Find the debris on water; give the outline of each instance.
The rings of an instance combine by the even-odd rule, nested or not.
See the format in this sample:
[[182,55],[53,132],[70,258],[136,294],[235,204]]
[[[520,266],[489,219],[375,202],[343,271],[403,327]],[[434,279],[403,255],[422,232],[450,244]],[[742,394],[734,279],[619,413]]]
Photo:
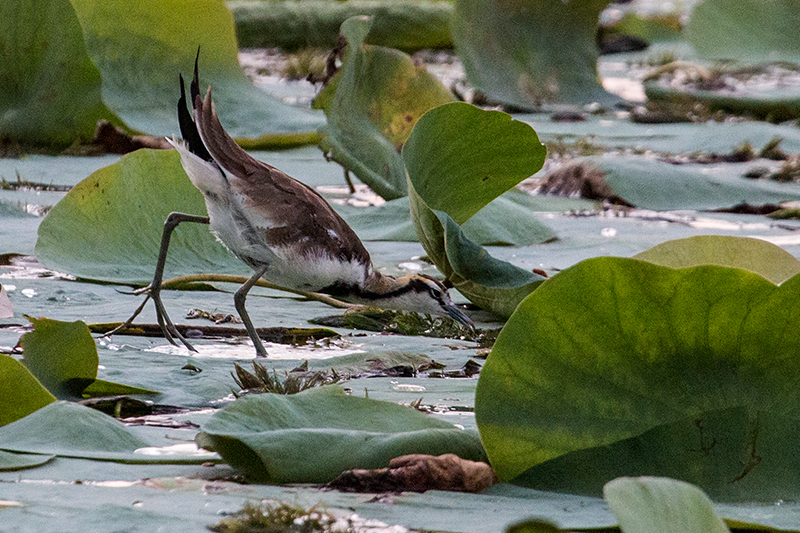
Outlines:
[[235,372],[230,372],[240,390],[239,394],[234,392],[234,396],[238,397],[243,394],[258,393],[271,393],[287,395],[298,393],[313,387],[331,384],[339,382],[342,378],[333,369],[330,373],[326,371],[308,372],[310,371],[290,372],[283,372],[283,376],[279,376],[278,372],[273,369],[271,373],[263,364],[253,361],[253,370],[252,374],[234,361]]
[[475,334],[467,327],[448,317],[433,317],[406,311],[385,310],[367,307],[362,307],[347,310],[344,314],[314,318],[308,321],[314,324],[330,327],[336,327],[413,336],[420,336],[440,338],[472,339]]

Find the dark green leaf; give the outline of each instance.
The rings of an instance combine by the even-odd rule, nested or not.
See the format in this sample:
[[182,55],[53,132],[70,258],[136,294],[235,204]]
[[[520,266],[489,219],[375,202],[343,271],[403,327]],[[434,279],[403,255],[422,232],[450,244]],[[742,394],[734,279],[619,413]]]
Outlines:
[[31,319],[35,329],[23,335],[19,342],[23,349],[25,365],[50,392],[60,399],[77,399],[88,385],[96,378],[99,359],[94,341],[88,328],[84,322],[78,321],[68,323],[45,318]]
[[44,388],[38,380],[20,363],[10,356],[0,355],[0,427],[8,424],[26,416],[57,400],[54,396]]
[[[46,464],[56,457],[52,455],[11,453],[0,451],[0,472],[5,471],[13,471],[37,467]],[[0,504],[1,509],[3,504]]]

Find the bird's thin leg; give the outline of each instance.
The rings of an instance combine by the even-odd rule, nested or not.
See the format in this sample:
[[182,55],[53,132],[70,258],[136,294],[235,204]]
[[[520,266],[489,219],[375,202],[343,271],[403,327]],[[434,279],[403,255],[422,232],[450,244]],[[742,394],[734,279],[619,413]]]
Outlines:
[[197,351],[179,332],[169,317],[164,306],[160,296],[167,253],[172,232],[181,222],[189,222],[209,224],[209,217],[193,215],[177,212],[172,212],[167,218],[165,222],[153,281],[147,287],[137,290],[134,294],[146,294],[147,298],[137,309],[131,317],[120,326],[109,332],[105,335],[110,335],[121,329],[129,326],[142,310],[148,299],[152,298],[156,308],[157,320],[166,339],[172,344],[177,345],[174,339],[176,336],[190,351]]
[[253,276],[238,289],[234,296],[235,307],[242,320],[249,335],[255,347],[257,353],[257,357],[267,357],[267,353],[259,336],[245,308],[245,302],[248,292],[263,275],[268,267],[265,265],[257,268]]

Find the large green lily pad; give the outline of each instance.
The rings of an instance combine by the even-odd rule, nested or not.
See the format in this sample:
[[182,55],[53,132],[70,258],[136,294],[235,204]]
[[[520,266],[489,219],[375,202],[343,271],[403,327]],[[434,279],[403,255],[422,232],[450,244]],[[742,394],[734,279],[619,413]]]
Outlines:
[[476,391],[476,418],[486,450],[499,477],[508,481],[535,465],[573,451],[612,444],[656,427],[716,410],[742,406],[792,419],[800,417],[800,373],[795,362],[800,355],[800,314],[793,303],[800,294],[800,277],[796,276],[777,286],[751,271],[711,265],[672,269],[633,259],[603,257],[584,261],[554,276],[525,300],[503,329],[484,368]]
[[[205,205],[201,194],[192,184],[181,167],[179,154],[175,151],[139,150],[121,158],[118,162],[97,171],[74,187],[48,214],[39,227],[36,254],[37,258],[49,268],[84,278],[122,283],[146,284],[152,279],[164,222],[171,211],[180,211],[200,215],[206,215]],[[204,272],[243,274],[248,269],[213,238],[206,225],[186,223],[180,226],[173,234],[166,265],[166,276]]]
[[494,100],[524,108],[537,108],[544,104],[587,104],[593,102],[609,105],[619,102],[620,98],[605,91],[598,81],[596,33],[600,13],[609,4],[609,0],[587,0],[580,2],[563,2],[559,0],[524,0],[513,2],[502,0],[457,0],[452,23],[452,37],[470,83]]
[[388,201],[406,195],[405,168],[399,152],[419,117],[438,105],[451,102],[455,99],[438,79],[413,61],[410,56],[393,49],[364,44],[372,26],[372,19],[365,17],[353,17],[342,23],[341,34],[346,40],[347,46],[342,68],[315,99],[314,106],[325,110],[328,122],[321,148],[333,159],[355,174],[376,193]]
[[[176,113],[179,73],[190,76],[197,51],[200,46],[200,82],[202,92],[209,85],[214,89],[214,99],[222,123],[234,137],[258,137],[264,134],[296,134],[313,130],[321,125],[320,117],[310,112],[289,106],[273,98],[250,83],[238,63],[238,51],[233,18],[222,0],[146,0],[139,2],[116,0],[97,2],[90,0],[71,0],[82,28],[88,53],[102,75],[102,96],[107,105],[131,127],[155,135],[173,135],[179,132]],[[300,142],[308,142],[307,135],[299,135]],[[283,142],[285,135],[275,140]]]
[[251,395],[238,400],[213,416],[203,427],[196,439],[199,445],[218,452],[230,464],[246,474],[250,479],[270,483],[324,483],[332,480],[345,470],[356,468],[366,469],[387,467],[392,458],[412,453],[439,454],[453,453],[470,460],[481,460],[485,457],[476,433],[457,429],[449,423],[429,417],[411,408],[391,403],[346,395],[338,385],[314,388],[291,396],[269,394]]
[[[494,111],[484,111],[465,103],[452,103],[434,109],[420,119],[403,149],[403,158],[408,169],[408,184],[412,218],[420,241],[433,262],[463,295],[481,307],[506,316],[510,315],[518,303],[537,286],[543,277],[492,257],[488,252],[465,236],[459,224],[465,224],[498,196],[537,171],[543,165],[545,150],[532,128],[524,123],[512,120],[508,114]],[[541,242],[555,238],[547,229]],[[448,136],[453,131],[464,133],[456,137]]]
[[79,22],[69,0],[6,0],[0,6],[0,87],[0,137],[23,143],[60,146],[68,145],[77,139],[91,140],[98,120],[105,119],[117,124],[122,122],[104,105],[101,94],[101,76],[87,54]]

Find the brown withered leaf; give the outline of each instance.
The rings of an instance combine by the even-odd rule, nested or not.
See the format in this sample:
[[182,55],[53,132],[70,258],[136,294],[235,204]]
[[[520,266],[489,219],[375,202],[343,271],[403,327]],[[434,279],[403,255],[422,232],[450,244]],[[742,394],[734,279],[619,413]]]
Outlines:
[[463,459],[454,454],[446,454],[438,456],[419,454],[411,454],[392,459],[388,468],[369,470],[358,469],[346,471],[329,484],[328,487],[347,492],[401,492],[405,491],[422,492],[429,490],[441,490],[478,493],[499,481],[488,464]]

